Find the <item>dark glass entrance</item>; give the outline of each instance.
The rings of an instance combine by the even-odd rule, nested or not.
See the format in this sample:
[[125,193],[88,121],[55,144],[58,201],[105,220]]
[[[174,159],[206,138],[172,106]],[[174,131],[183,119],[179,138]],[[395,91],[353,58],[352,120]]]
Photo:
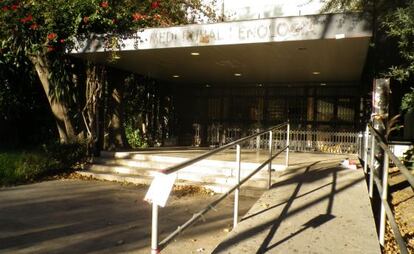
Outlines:
[[261,129],[284,122],[289,119],[294,129],[341,131],[353,131],[358,129],[362,110],[360,93],[358,84],[327,84],[280,85],[268,86],[259,84],[250,86],[195,86],[175,87],[174,92],[178,125],[180,128],[178,134],[183,145],[189,145],[194,134],[195,126],[199,126],[202,144],[208,144],[209,128],[213,125],[227,129],[238,129],[246,134],[249,130],[260,128]]

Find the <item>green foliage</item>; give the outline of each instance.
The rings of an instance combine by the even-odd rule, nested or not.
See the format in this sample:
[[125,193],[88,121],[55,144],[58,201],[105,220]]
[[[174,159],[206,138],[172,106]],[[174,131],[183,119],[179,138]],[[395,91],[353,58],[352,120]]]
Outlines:
[[[120,46],[120,39],[133,36],[138,30],[147,27],[167,26],[181,24],[196,20],[201,13],[208,17],[215,18],[212,9],[208,6],[203,5],[201,0],[147,0],[143,1],[127,0],[44,0],[40,1],[28,0],[0,0],[0,72],[4,62],[6,66],[13,65],[17,67],[29,64],[30,68],[36,64],[47,70],[40,73],[50,73],[47,78],[38,73],[42,84],[50,88],[47,95],[51,101],[55,100],[71,110],[77,106],[79,111],[79,102],[86,100],[79,98],[80,94],[74,91],[77,84],[76,73],[73,67],[73,61],[65,55],[66,51],[73,49],[78,43],[94,37],[97,33],[101,36],[105,49],[117,50]],[[6,94],[9,90],[0,88],[0,104],[10,100],[17,103],[16,97],[10,94]],[[71,115],[65,115],[64,119],[69,119]],[[4,107],[0,107],[0,115],[2,112]]]
[[410,0],[412,1],[407,1],[406,5],[399,7],[392,11],[387,15],[385,20],[382,22],[382,26],[386,29],[388,36],[396,39],[400,57],[402,61],[399,65],[391,67],[390,71],[390,75],[396,79],[401,82],[408,80],[414,72],[414,1]]
[[171,97],[169,94],[169,88],[167,84],[161,84],[149,78],[141,77],[137,75],[130,75],[125,79],[124,106],[124,110],[126,122],[125,127],[131,126],[132,130],[139,129],[139,133],[148,146],[152,146],[161,145],[165,140],[171,136],[173,122],[175,113]]
[[127,141],[131,147],[135,149],[138,148],[144,148],[148,147],[148,145],[143,136],[143,134],[142,136],[139,129],[136,129],[131,126],[133,125],[128,125],[130,124],[126,125],[125,129]]
[[401,107],[400,107],[402,111],[407,111],[411,109],[414,109],[414,88],[411,88],[412,91],[408,93],[405,94],[402,99],[401,103]]
[[53,167],[57,162],[53,161],[39,153],[35,152],[23,152],[21,153],[0,153],[0,184],[3,185],[16,184],[25,182],[29,182],[35,180],[39,176],[45,173],[49,168]]
[[16,2],[15,0],[2,0],[0,4],[0,24],[2,28],[0,32],[0,41],[4,55],[11,56],[19,52],[23,52],[28,55],[33,54],[45,54],[55,52],[62,52],[66,49],[73,47],[77,39],[89,38],[91,34],[101,34],[108,38],[109,47],[113,46],[112,39],[134,33],[139,29],[144,27],[165,26],[188,23],[190,16],[194,16],[201,12],[213,17],[211,9],[201,4],[201,0],[173,1],[175,0],[150,1],[118,0],[114,1],[90,0],[47,0],[41,1],[25,0]]
[[82,144],[58,144],[54,143],[49,145],[45,145],[40,149],[36,149],[31,151],[13,152],[0,152],[0,185],[10,185],[31,182],[36,180],[44,176],[59,173],[70,169],[77,163],[83,160],[85,152],[85,146]]
[[408,149],[404,154],[404,156],[403,161],[405,166],[410,168],[413,169],[414,169],[413,167],[414,163],[414,148],[410,149]]
[[54,137],[53,119],[48,110],[49,105],[44,92],[38,82],[31,64],[27,62],[20,55],[17,66],[0,54],[0,148],[15,148],[24,144],[28,144],[31,146],[36,145],[42,142],[46,142],[45,137],[50,138]]
[[86,153],[86,144],[82,143],[73,143],[63,144],[54,142],[56,143],[51,143],[47,145],[42,146],[43,153],[53,160],[56,160],[58,164],[53,168],[58,171],[70,168],[79,162],[83,160]]

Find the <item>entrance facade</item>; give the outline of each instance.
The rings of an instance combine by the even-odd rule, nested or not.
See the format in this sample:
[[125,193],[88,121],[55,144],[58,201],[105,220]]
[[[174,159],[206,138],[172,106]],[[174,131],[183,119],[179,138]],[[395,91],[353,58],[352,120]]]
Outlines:
[[175,138],[173,144],[202,146],[219,145],[240,136],[289,120],[293,129],[298,131],[357,132],[363,124],[368,98],[365,92],[368,85],[360,82],[372,32],[368,16],[360,13],[344,13],[319,14],[323,4],[308,4],[303,1],[263,1],[264,6],[255,7],[254,1],[245,1],[239,7],[235,2],[223,0],[218,10],[227,16],[226,22],[146,29],[123,41],[121,49],[116,52],[118,59],[114,62],[107,62],[111,53],[103,48],[99,38],[81,44],[78,50],[71,53],[79,57],[138,74],[156,80],[170,92],[174,109],[173,132],[169,135]]

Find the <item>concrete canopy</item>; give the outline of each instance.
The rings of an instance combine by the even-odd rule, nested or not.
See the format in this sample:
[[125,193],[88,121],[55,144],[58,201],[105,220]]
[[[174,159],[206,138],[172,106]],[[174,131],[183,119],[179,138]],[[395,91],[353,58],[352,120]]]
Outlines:
[[102,46],[102,40],[96,39],[81,43],[77,50],[71,52],[76,56],[169,82],[180,84],[246,84],[269,83],[346,82],[359,81],[366,58],[372,31],[367,17],[361,14],[329,14],[306,16],[288,17],[184,26],[177,27],[146,29],[136,34],[134,38],[125,39],[122,43],[122,47],[117,53],[119,59],[109,63],[111,52]]

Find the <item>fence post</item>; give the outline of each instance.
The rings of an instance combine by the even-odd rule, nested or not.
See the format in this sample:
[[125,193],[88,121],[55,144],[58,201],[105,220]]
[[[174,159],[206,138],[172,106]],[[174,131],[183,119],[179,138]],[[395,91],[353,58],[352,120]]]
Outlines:
[[385,150],[384,152],[384,157],[383,170],[382,183],[381,204],[380,225],[380,243],[383,247],[384,246],[385,234],[386,222],[386,218],[385,207],[384,202],[387,202],[388,190],[388,173],[389,161],[388,154]]
[[[237,227],[238,219],[239,201],[239,197],[240,185],[235,191],[234,209],[233,228]],[[237,184],[241,183],[240,182],[241,174],[241,149],[240,145],[236,145],[236,156],[237,174]]]
[[364,173],[367,173],[367,167],[368,147],[368,143],[369,133],[368,124],[366,127],[364,138],[363,154],[364,166]]
[[289,151],[290,139],[289,135],[290,137],[290,124],[288,121],[287,126],[287,133],[286,146],[287,146],[286,150],[286,154],[285,159],[286,159],[285,164],[286,168],[288,167],[289,163]]
[[[261,138],[259,134],[256,138],[256,150],[259,151],[260,149],[260,140]],[[257,133],[260,132],[260,129],[257,129],[256,131]]]
[[372,133],[371,136],[371,159],[370,171],[369,182],[369,196],[372,200],[373,196],[374,183],[375,165],[375,137]]
[[152,203],[152,224],[151,243],[151,254],[157,254],[159,253],[158,246],[158,205],[154,203]]
[[[272,147],[273,139],[273,133],[271,130],[269,133],[269,160],[272,156],[272,151],[273,145]],[[269,161],[268,168],[268,189],[272,188],[271,187],[271,173],[272,161]]]

